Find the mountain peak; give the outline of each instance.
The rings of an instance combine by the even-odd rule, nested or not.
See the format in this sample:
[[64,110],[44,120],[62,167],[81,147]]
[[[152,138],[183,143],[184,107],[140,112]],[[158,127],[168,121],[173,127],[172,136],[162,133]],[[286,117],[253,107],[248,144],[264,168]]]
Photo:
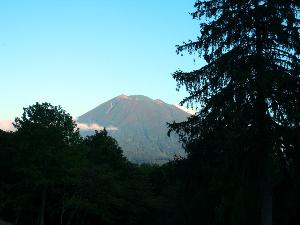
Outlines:
[[118,96],[115,98],[122,99],[129,99],[129,96],[125,95],[126,94],[122,94]]
[[156,99],[155,102],[159,104],[161,104],[166,103],[164,101],[160,99]]
[[152,100],[152,99],[146,96],[142,95],[130,95],[130,96],[123,94],[122,94],[118,96],[110,100],[110,101],[116,99],[120,99],[133,100],[137,100],[135,101],[142,100]]
[[152,100],[152,99],[146,96],[142,95],[131,95],[128,97],[132,100],[138,100],[136,101],[143,100]]
[[[128,96],[123,94],[108,101],[91,110],[78,118],[78,122],[82,124],[86,124],[90,127],[96,125],[100,127],[106,127],[110,133],[118,142],[124,151],[125,156],[130,160],[137,163],[148,162],[154,162],[158,163],[165,162],[173,158],[174,154],[179,155],[183,155],[183,150],[178,141],[178,137],[174,134],[169,137],[167,136],[168,131],[167,122],[178,121],[176,122],[181,122],[187,119],[189,114],[178,108],[166,103],[159,99],[154,100],[144,95],[132,95]],[[82,133],[86,134],[90,134],[92,133],[91,129]]]

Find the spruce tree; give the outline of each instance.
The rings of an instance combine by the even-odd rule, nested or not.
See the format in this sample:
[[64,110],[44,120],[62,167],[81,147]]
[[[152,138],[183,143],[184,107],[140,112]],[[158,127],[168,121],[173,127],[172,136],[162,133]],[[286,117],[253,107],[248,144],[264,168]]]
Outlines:
[[[299,73],[300,49],[300,40],[299,36],[300,22],[299,18],[300,2],[296,0],[198,0],[195,4],[195,10],[192,14],[193,18],[200,20],[200,35],[197,40],[184,43],[176,48],[179,54],[184,51],[197,53],[206,60],[207,64],[201,68],[190,72],[177,71],[172,75],[177,82],[178,88],[185,87],[189,94],[181,103],[199,106],[197,113],[184,122],[170,124],[171,129],[180,134],[181,139],[185,146],[189,160],[208,164],[210,170],[220,174],[225,178],[223,184],[237,183],[241,186],[247,186],[257,201],[256,205],[263,225],[272,225],[272,205],[273,187],[288,174],[293,166],[294,158],[299,156],[299,135],[300,117],[299,97],[300,81]],[[246,191],[242,187],[244,198]],[[250,220],[245,216],[244,221]]]

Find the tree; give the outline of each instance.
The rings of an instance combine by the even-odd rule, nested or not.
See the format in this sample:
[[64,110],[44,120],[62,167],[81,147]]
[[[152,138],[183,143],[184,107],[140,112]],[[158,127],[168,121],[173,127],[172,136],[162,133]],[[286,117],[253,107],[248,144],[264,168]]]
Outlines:
[[96,131],[94,135],[84,137],[83,144],[86,153],[87,163],[83,169],[83,172],[80,178],[74,185],[73,193],[68,193],[65,203],[65,212],[64,220],[69,224],[75,223],[90,224],[94,224],[98,223],[105,224],[141,224],[141,222],[148,224],[152,216],[149,212],[151,208],[149,199],[151,195],[150,185],[146,181],[144,174],[140,172],[138,167],[132,164],[123,156],[122,151],[115,139],[109,136],[105,129],[102,131]]
[[33,131],[37,130],[53,132],[52,135],[59,140],[60,140],[61,144],[70,145],[75,143],[79,143],[80,138],[79,134],[79,130],[76,125],[71,116],[62,109],[61,106],[53,106],[49,103],[37,103],[34,105],[30,106],[27,108],[23,108],[24,112],[20,118],[17,117],[13,125],[17,130],[19,132],[33,130]]
[[[196,11],[192,13],[193,19],[200,19],[200,37],[195,41],[190,41],[177,47],[178,53],[183,51],[196,52],[206,60],[207,64],[201,68],[190,72],[177,71],[172,75],[177,82],[178,88],[185,86],[189,94],[181,103],[195,104],[199,106],[199,111],[185,122],[170,124],[171,129],[179,133],[188,154],[188,160],[205,163],[209,171],[220,178],[227,177],[221,183],[227,185],[231,184],[242,192],[241,197],[236,199],[246,198],[245,187],[241,188],[241,183],[249,188],[259,201],[257,208],[261,209],[261,224],[266,225],[272,224],[272,193],[274,185],[287,177],[293,166],[294,158],[299,156],[299,128],[300,124],[299,111],[299,97],[300,81],[299,74],[300,42],[299,33],[300,25],[299,14],[300,2],[293,0],[279,1],[258,0],[242,1],[216,0],[198,0],[195,4]],[[224,194],[217,204],[224,206]],[[213,181],[216,186],[219,181]],[[247,221],[247,216],[243,219]]]
[[15,147],[14,136],[15,135],[11,132],[6,132],[0,129],[0,203],[1,201],[0,208],[0,216],[3,220],[4,218],[2,212],[11,200],[10,195],[9,197],[8,191],[10,190],[12,181],[14,178],[12,170],[13,168],[13,155]]
[[88,157],[91,162],[97,165],[105,164],[109,164],[113,167],[118,169],[123,167],[126,166],[127,161],[125,157],[123,156],[123,152],[121,148],[119,146],[116,140],[108,135],[108,134],[105,128],[104,130],[99,132],[95,130],[95,134],[91,136],[87,136],[84,140],[84,144],[89,148]]
[[33,196],[40,195],[40,213],[38,213],[39,223],[40,225],[44,225],[46,207],[47,195],[51,188],[52,187],[65,180],[66,165],[65,160],[68,156],[72,146],[80,143],[79,131],[71,116],[64,111],[60,106],[53,106],[48,103],[37,103],[24,109],[23,115],[19,118],[15,119],[14,125],[17,130],[16,133],[18,145],[18,150],[16,155],[18,168],[16,169],[19,174],[23,174],[24,178],[20,180],[24,189],[29,188],[27,189],[39,194],[34,194]]

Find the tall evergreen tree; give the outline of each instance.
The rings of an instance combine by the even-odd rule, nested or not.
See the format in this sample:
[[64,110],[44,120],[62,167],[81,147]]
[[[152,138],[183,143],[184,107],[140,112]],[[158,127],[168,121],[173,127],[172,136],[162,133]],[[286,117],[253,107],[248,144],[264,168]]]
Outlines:
[[[177,47],[178,54],[183,51],[196,52],[206,60],[207,64],[201,68],[190,72],[177,71],[172,75],[177,82],[178,88],[185,86],[189,94],[181,103],[196,104],[199,108],[198,113],[190,117],[186,122],[170,124],[171,129],[179,133],[188,153],[188,159],[193,161],[207,163],[211,171],[218,167],[217,173],[222,173],[225,183],[243,183],[256,193],[257,199],[257,209],[260,209],[261,224],[266,225],[272,224],[272,192],[274,185],[289,174],[289,170],[293,167],[294,158],[299,156],[299,131],[300,121],[299,92],[300,86],[299,67],[300,55],[300,40],[299,36],[300,22],[299,18],[300,2],[296,0],[198,0],[195,4],[195,10],[192,14],[193,18],[200,20],[200,35],[196,41],[190,41]],[[243,219],[247,221],[247,216]]]

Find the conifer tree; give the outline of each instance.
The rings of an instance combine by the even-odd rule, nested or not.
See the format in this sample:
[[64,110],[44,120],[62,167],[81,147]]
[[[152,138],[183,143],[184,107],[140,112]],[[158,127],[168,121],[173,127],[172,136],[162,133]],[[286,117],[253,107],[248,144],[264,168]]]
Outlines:
[[199,106],[197,113],[185,122],[170,124],[171,129],[179,133],[188,154],[188,158],[198,161],[212,160],[210,165],[218,165],[218,172],[226,176],[230,173],[240,175],[223,182],[229,182],[240,179],[248,184],[250,179],[257,187],[257,208],[260,209],[261,224],[266,225],[272,224],[272,190],[275,183],[287,174],[293,165],[293,158],[299,156],[299,135],[300,117],[299,97],[300,81],[299,73],[300,49],[300,40],[299,36],[300,22],[299,18],[300,2],[296,0],[198,0],[195,4],[195,10],[192,14],[193,18],[200,20],[200,35],[196,41],[189,41],[177,47],[178,54],[183,51],[196,52],[206,60],[207,64],[201,68],[190,72],[177,71],[172,75],[177,82],[178,88],[185,87],[189,94],[181,103]]

